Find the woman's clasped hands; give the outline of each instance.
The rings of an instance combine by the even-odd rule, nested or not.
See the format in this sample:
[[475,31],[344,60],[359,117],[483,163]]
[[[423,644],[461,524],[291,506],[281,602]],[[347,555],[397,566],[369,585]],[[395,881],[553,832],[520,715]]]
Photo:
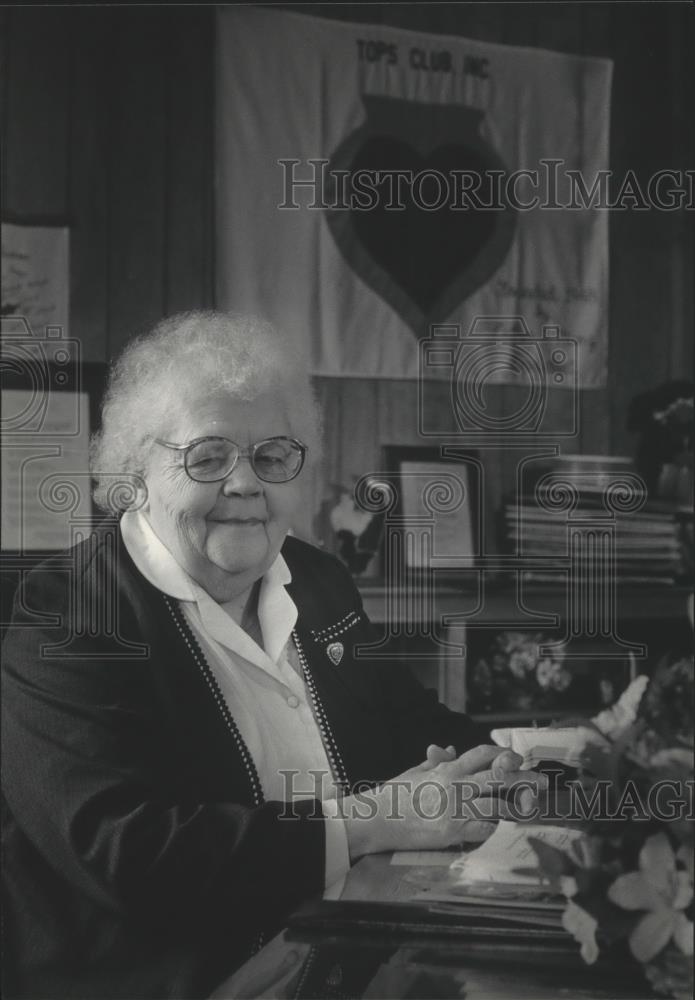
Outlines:
[[547,778],[542,774],[521,769],[522,759],[517,753],[494,746],[479,746],[457,756],[453,747],[443,748],[431,744],[425,761],[374,789],[356,793],[343,800],[342,814],[345,821],[351,860],[366,854],[397,850],[430,850],[444,849],[463,842],[484,840],[494,831],[497,821],[504,819],[520,820],[528,808],[547,787]]

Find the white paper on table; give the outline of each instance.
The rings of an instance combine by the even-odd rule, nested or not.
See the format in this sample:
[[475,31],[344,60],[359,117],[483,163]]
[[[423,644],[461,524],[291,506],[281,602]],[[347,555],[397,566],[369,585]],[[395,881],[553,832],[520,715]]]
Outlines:
[[543,760],[551,760],[573,767],[579,767],[583,753],[589,744],[605,745],[605,740],[601,735],[585,727],[578,727],[551,728],[521,727],[493,730],[490,735],[495,744],[513,750],[523,758],[521,769],[531,769]]
[[456,856],[451,850],[444,850],[442,851],[433,850],[429,851],[406,851],[394,852],[389,863],[397,866],[444,867],[448,867]]
[[495,882],[510,885],[534,886],[542,883],[536,875],[518,874],[514,869],[539,867],[537,857],[529,841],[530,836],[551,846],[568,852],[575,841],[582,836],[581,831],[564,827],[541,824],[519,824],[504,820],[499,822],[495,832],[479,847],[473,851],[459,856],[450,866],[451,879],[448,887],[465,886],[480,882]]

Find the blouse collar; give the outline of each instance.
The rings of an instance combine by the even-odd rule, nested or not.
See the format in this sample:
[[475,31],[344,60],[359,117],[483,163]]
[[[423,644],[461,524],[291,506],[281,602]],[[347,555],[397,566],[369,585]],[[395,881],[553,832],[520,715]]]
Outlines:
[[[216,640],[254,661],[258,660],[259,647],[226,612],[182,567],[154,531],[145,515],[140,511],[128,511],[121,517],[120,528],[124,544],[137,569],[158,590],[177,600],[196,603],[206,628]],[[297,619],[297,608],[284,587],[292,581],[291,573],[282,555],[278,555],[262,579],[258,602],[258,615],[266,655],[276,662],[284,649]]]

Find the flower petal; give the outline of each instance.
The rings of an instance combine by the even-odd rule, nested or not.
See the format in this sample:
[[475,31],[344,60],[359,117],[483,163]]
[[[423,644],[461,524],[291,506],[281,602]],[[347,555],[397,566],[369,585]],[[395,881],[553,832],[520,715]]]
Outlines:
[[693,852],[691,847],[684,843],[679,848],[676,855],[677,860],[681,861],[690,877],[691,881],[693,878],[695,866]]
[[675,869],[675,856],[667,836],[663,833],[659,833],[648,838],[641,849],[639,857],[639,866],[640,870],[651,885],[663,894],[667,899],[671,899],[671,882],[673,873]]
[[649,883],[641,872],[631,872],[618,877],[608,890],[608,898],[622,908],[628,910],[652,910],[659,901],[655,897],[653,886]]
[[637,677],[631,683],[618,700],[612,707],[603,711],[596,716],[592,720],[605,735],[617,740],[627,728],[635,722],[639,704],[649,681],[649,676],[645,674]]
[[562,875],[564,876],[560,876],[559,883],[560,891],[569,899],[578,893],[578,887],[576,879],[572,876]]
[[572,901],[569,901],[563,913],[562,920],[563,927],[568,931],[581,946],[581,955],[586,964],[593,964],[599,956],[599,950],[595,936],[598,925],[596,920],[588,913]]
[[675,747],[665,749],[658,751],[652,755],[650,763],[653,767],[663,768],[672,765],[679,765],[692,769],[693,765],[693,751]]
[[630,935],[629,944],[633,955],[641,962],[648,962],[659,952],[660,952],[670,939],[674,931],[675,915],[672,911],[664,909],[645,915]]
[[693,897],[693,888],[689,874],[684,871],[679,871],[675,873],[674,882],[674,891],[672,905],[675,910],[682,910],[688,907]]
[[694,927],[693,922],[687,919],[683,913],[679,913],[674,923],[673,938],[676,944],[683,954],[690,957],[694,954]]

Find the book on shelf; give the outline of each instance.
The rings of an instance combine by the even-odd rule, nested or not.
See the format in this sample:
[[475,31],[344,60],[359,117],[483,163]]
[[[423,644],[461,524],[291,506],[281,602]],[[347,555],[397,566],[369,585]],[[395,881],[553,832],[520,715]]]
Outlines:
[[[610,575],[623,583],[672,585],[683,572],[682,518],[674,504],[650,500],[641,510],[610,513],[605,510],[601,488],[581,488],[577,502],[571,511],[547,511],[540,503],[537,495],[525,494],[518,500],[508,500],[503,509],[504,544],[507,552],[518,558],[537,561],[538,565],[528,565],[521,574],[525,582],[552,583],[566,581],[570,560],[573,580],[589,579],[595,571],[595,553],[574,548],[570,551],[571,533],[581,527],[583,516],[593,522],[588,530],[599,530],[603,524],[614,532],[610,555]],[[563,561],[565,565],[553,564],[554,560]]]

